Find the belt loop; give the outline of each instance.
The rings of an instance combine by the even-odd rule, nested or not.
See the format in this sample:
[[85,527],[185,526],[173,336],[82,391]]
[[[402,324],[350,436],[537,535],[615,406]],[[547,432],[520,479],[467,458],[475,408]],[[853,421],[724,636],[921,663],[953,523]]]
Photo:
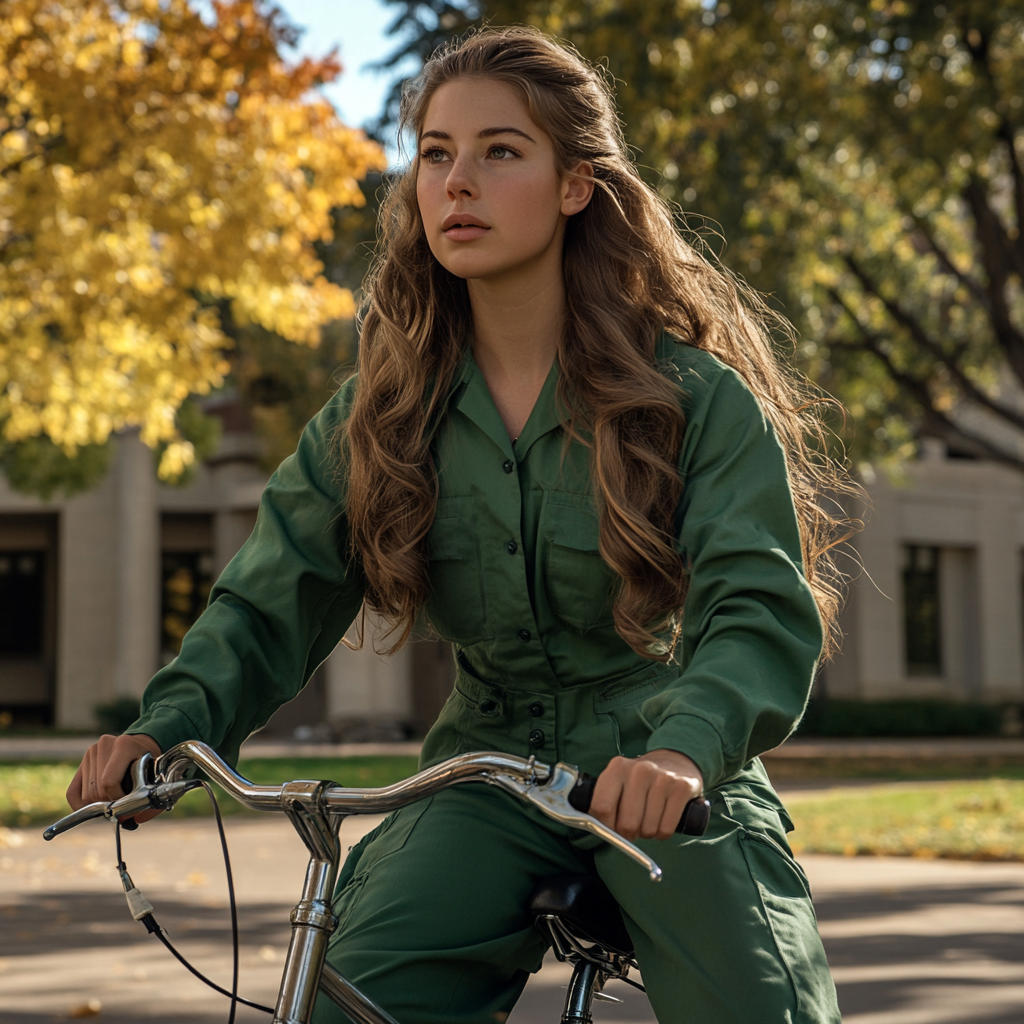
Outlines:
[[484,717],[495,717],[505,713],[507,693],[503,687],[483,679],[478,675],[460,650],[456,656],[459,670],[456,677],[455,687],[464,699],[475,707],[476,711]]

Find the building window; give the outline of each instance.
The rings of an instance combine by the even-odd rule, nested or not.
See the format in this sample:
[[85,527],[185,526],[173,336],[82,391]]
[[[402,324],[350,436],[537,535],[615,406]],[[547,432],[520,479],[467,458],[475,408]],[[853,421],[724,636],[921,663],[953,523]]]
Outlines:
[[0,551],[0,655],[39,656],[43,653],[44,585],[45,551]]
[[161,656],[163,664],[169,663],[180,651],[182,639],[206,607],[212,585],[213,558],[210,552],[165,551],[162,556]]
[[940,676],[942,671],[939,587],[939,547],[906,545],[903,579],[906,665],[908,675],[925,676]]

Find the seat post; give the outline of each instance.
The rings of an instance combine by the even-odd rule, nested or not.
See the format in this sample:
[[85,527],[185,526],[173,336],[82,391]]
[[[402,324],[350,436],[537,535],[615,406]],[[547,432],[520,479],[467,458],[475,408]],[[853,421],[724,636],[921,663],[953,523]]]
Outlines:
[[561,1024],[592,1024],[591,1008],[596,986],[599,980],[601,972],[599,967],[590,961],[578,960],[575,964],[572,976],[567,991]]

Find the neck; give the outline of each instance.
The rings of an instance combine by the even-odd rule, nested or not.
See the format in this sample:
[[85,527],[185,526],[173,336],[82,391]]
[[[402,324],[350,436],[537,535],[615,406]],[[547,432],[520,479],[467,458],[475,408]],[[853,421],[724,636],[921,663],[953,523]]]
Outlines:
[[565,291],[560,262],[539,273],[520,273],[506,276],[501,280],[470,279],[468,285],[474,328],[473,354],[510,437],[516,439],[523,429],[555,359],[565,316]]
[[565,294],[562,276],[559,271],[543,280],[493,282],[474,280],[468,282],[474,329],[473,354],[487,380],[524,384],[539,379],[543,383],[555,357],[565,318]]

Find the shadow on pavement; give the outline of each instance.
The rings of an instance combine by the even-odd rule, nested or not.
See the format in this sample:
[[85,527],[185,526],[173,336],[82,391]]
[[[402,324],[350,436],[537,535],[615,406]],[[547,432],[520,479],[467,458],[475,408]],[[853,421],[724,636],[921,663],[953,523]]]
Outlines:
[[[844,1016],[885,1013],[886,1019],[904,1009],[917,1021],[925,990],[929,1005],[975,1007],[961,1015],[940,1014],[943,1024],[1021,1024],[1020,1003],[1011,1007],[1013,994],[1020,994],[1024,948],[1017,927],[986,929],[972,913],[1016,911],[1024,904],[1024,890],[1005,883],[955,887],[913,887],[892,891],[830,892],[816,898],[818,913],[824,931],[839,931],[825,941],[830,964],[840,977],[839,994]],[[0,956],[17,973],[19,957],[54,956],[54,967],[77,951],[156,943],[131,917],[121,894],[49,894],[24,894],[0,911]],[[154,898],[158,918],[186,956],[193,941],[215,946],[226,956],[231,948],[228,908],[219,900],[191,900],[177,895]],[[532,979],[508,1024],[554,1024],[559,1018],[568,972],[558,966]],[[268,945],[282,950],[289,938],[288,909],[280,901],[241,904],[238,915],[242,942],[247,949]],[[159,1019],[162,1024],[213,1024],[227,1019],[227,1003],[222,1011],[167,1005],[170,1012],[134,1014],[118,1006],[104,1006],[101,1019],[122,1024]],[[613,982],[608,991],[624,999],[623,1005],[594,1004],[594,1024],[654,1024],[653,1012],[643,994]],[[68,1018],[64,1014],[0,1011],[1,1024],[39,1024]],[[238,1024],[269,1020],[265,1015],[241,1007]],[[946,915],[939,926],[928,927],[936,908]]]
[[[131,919],[124,896],[120,894],[82,894],[64,893],[58,898],[23,895],[17,905],[4,907],[0,915],[0,957],[15,959],[20,956],[53,955],[84,948],[120,947],[134,943],[156,943],[142,924]],[[230,917],[227,905],[213,905],[154,897],[156,918],[175,944],[186,954],[189,941],[195,939],[224,944],[226,953],[230,950]],[[246,945],[287,944],[290,929],[288,917],[290,908],[278,903],[248,903],[238,906],[240,938]]]

